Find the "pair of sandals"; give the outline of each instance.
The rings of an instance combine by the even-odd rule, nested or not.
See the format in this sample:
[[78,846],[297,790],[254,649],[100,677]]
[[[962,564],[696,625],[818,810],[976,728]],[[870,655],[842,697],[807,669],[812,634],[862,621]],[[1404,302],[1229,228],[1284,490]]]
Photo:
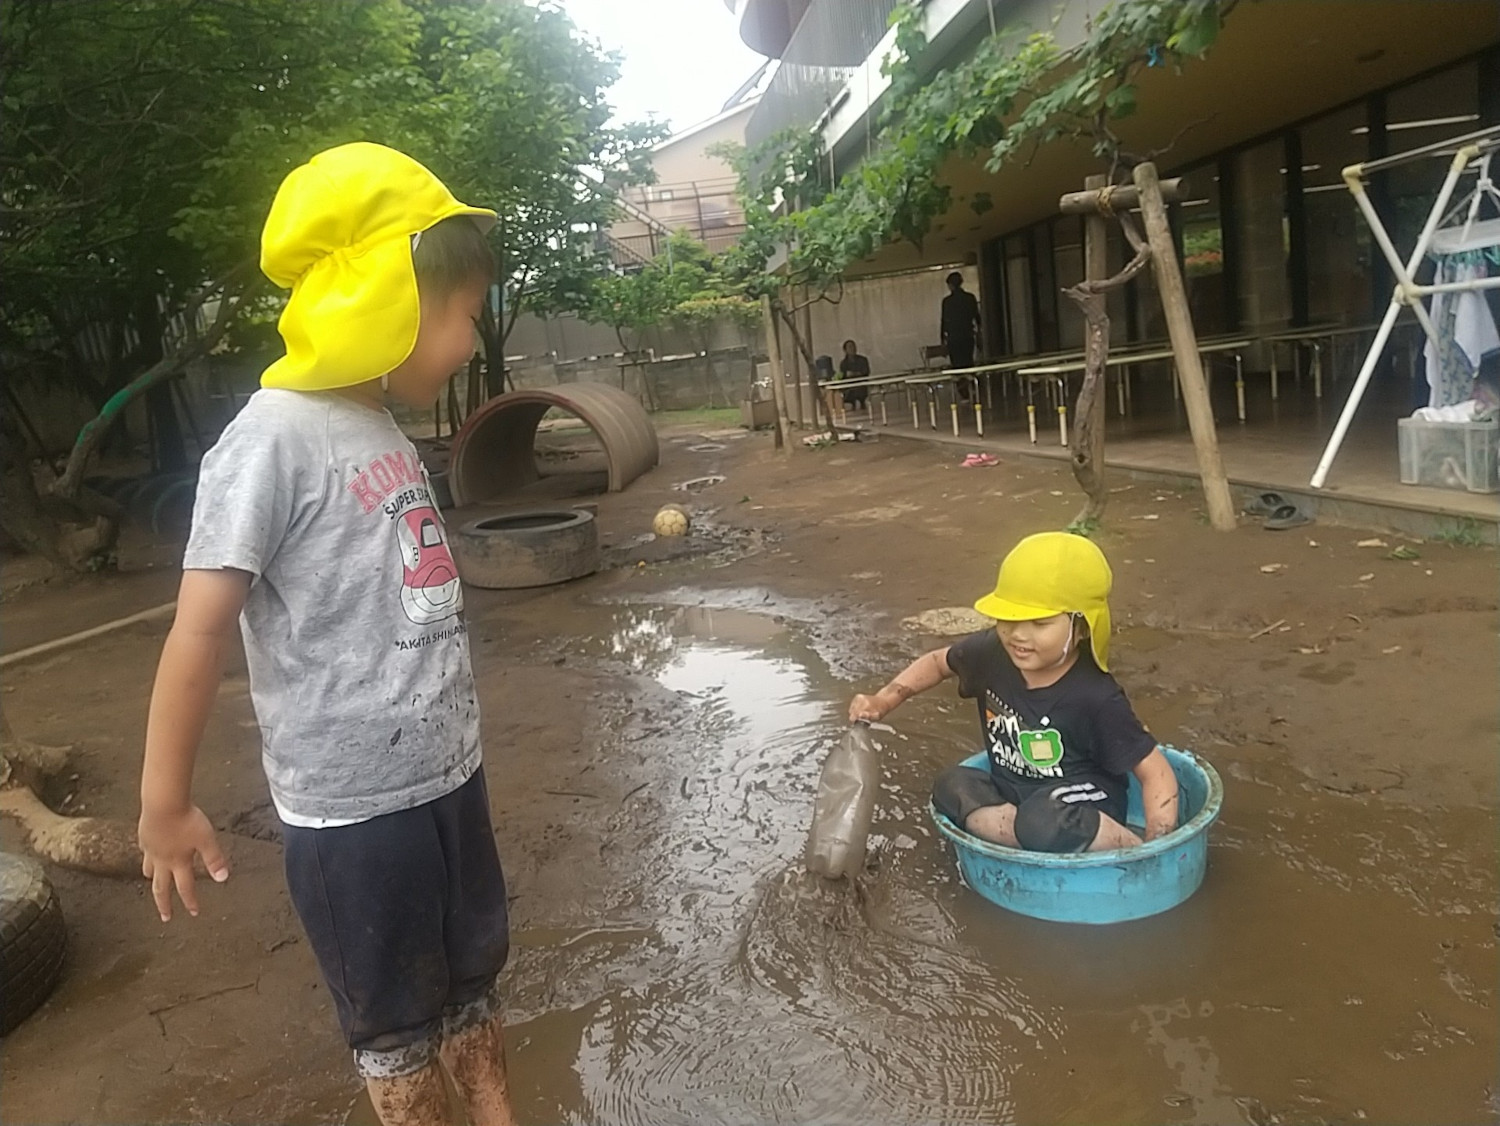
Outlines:
[[1296,503],[1275,492],[1266,492],[1255,495],[1245,506],[1244,512],[1249,515],[1263,517],[1263,527],[1268,530],[1285,530],[1312,523],[1314,518]]
[[974,453],[967,456],[962,463],[963,467],[992,467],[999,464],[999,458],[986,453]]

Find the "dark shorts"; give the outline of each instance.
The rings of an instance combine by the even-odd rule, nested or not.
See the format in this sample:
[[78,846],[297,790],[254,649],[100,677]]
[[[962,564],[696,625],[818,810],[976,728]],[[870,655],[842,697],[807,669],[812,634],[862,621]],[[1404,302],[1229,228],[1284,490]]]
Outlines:
[[962,829],[971,813],[980,808],[1008,804],[1016,806],[1015,834],[1022,847],[1033,851],[1070,852],[1086,849],[1097,834],[1101,813],[1124,825],[1126,817],[1128,782],[1124,779],[1102,774],[1078,776],[1032,783],[1020,783],[996,776],[989,770],[955,765],[938,776],[931,796],[935,807]]
[[313,829],[283,825],[285,869],[291,896],[336,1007],[338,1019],[362,1076],[392,1077],[416,1072],[436,1058],[441,1040],[490,1019],[498,1009],[496,980],[507,959],[509,946],[506,892],[490,819],[482,768],[457,790],[424,805],[347,826]]

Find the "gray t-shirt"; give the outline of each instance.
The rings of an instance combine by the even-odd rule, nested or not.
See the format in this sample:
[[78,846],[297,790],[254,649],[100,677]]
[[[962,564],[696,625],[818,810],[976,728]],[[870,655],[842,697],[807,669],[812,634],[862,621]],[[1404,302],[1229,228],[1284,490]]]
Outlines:
[[184,569],[241,569],[255,575],[241,620],[254,708],[262,734],[264,766],[277,809],[291,823],[316,825],[362,820],[424,804],[460,787],[480,765],[479,715],[464,621],[462,591],[442,522],[417,452],[389,415],[333,394],[263,389],[254,394],[203,460]]

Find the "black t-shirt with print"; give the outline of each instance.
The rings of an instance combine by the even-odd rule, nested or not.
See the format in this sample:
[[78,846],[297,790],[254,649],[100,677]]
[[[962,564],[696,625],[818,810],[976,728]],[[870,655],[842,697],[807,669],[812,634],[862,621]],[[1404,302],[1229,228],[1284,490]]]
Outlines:
[[1016,783],[1031,784],[1062,778],[1103,774],[1121,779],[1155,748],[1157,742],[1142,725],[1115,679],[1098,667],[1086,642],[1073,666],[1056,684],[1043,688],[1029,689],[992,628],[967,638],[948,649],[947,662],[959,680],[960,697],[975,698],[993,775]]

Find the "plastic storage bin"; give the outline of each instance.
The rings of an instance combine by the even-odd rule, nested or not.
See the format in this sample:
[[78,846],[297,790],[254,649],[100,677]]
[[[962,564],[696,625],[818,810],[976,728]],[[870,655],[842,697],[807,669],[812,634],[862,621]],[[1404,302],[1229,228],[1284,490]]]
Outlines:
[[1500,420],[1477,422],[1443,422],[1403,418],[1398,420],[1398,436],[1401,483],[1406,484],[1461,489],[1481,493],[1495,493],[1500,488]]

